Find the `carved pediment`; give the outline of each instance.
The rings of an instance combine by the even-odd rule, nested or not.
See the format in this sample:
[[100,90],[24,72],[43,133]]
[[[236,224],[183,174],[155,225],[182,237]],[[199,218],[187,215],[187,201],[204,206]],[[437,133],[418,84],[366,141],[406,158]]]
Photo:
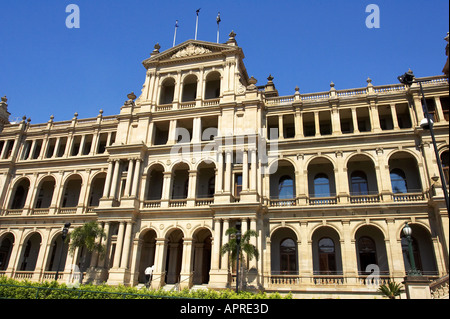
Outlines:
[[212,51],[203,47],[194,45],[193,44],[189,44],[188,46],[172,55],[170,59],[180,58],[198,55],[205,54],[213,52]]

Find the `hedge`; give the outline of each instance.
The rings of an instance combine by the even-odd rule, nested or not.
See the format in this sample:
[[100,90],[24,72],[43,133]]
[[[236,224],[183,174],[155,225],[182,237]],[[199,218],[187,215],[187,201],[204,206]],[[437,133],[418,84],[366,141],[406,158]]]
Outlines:
[[135,287],[127,287],[122,285],[116,286],[109,286],[105,284],[99,285],[87,284],[81,285],[77,288],[71,288],[63,283],[60,284],[55,281],[36,282],[24,281],[19,281],[5,277],[0,277],[0,298],[15,299],[150,299],[169,299],[174,298],[197,299],[292,299],[292,294],[290,293],[283,297],[277,292],[269,294],[262,292],[255,293],[244,291],[237,293],[233,290],[228,289],[217,291],[209,289],[203,289],[191,291],[187,289],[180,291],[170,291],[147,289],[139,289]]

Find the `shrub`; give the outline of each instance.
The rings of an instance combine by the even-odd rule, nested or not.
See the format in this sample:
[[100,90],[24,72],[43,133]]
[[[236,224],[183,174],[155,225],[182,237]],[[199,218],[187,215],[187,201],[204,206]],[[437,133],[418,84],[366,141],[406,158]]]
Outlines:
[[234,290],[228,289],[219,291],[208,289],[204,289],[191,291],[187,289],[180,291],[169,291],[148,289],[138,289],[135,287],[129,287],[121,285],[117,286],[109,286],[105,284],[99,285],[88,284],[82,285],[78,288],[70,288],[64,283],[59,284],[55,281],[48,282],[48,281],[38,283],[27,281],[20,281],[5,277],[0,277],[0,298],[17,299],[133,299],[156,298],[177,298],[210,299],[292,299],[292,294],[290,293],[283,297],[277,292],[270,294],[263,292],[256,293],[245,291],[241,291],[237,294]]

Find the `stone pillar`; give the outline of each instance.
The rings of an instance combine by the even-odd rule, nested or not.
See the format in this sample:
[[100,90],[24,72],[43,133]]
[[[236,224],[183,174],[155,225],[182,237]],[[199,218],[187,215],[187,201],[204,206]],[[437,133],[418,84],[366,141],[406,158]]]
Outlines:
[[223,191],[223,181],[224,171],[223,158],[223,154],[220,150],[217,155],[218,157],[217,177],[216,182],[215,188],[215,192],[216,194],[224,192]]
[[113,266],[112,268],[117,269],[120,267],[121,255],[122,251],[123,243],[124,236],[125,222],[120,222],[116,245],[115,253],[114,257]]
[[232,169],[231,171],[232,163],[232,151],[228,150],[226,152],[226,161],[225,180],[225,187],[224,191],[227,193],[230,193],[231,191]]
[[360,133],[358,124],[357,113],[356,108],[351,108],[352,117],[353,127],[353,133]]
[[184,238],[183,241],[183,247],[178,249],[183,249],[182,256],[182,264],[180,274],[180,289],[189,288],[192,286],[192,266],[193,262],[192,245],[193,241],[192,238]]
[[214,221],[214,233],[212,249],[211,270],[218,270],[220,265],[220,251],[221,247],[220,243],[221,229],[221,220],[216,218]]
[[399,129],[399,127],[397,115],[395,103],[391,103],[390,105],[390,109],[393,123],[393,128],[395,129]]
[[320,124],[319,113],[317,110],[315,113],[314,111],[315,128],[315,136],[321,136],[320,129]]
[[111,183],[113,175],[114,162],[112,160],[108,160],[108,164],[107,175],[104,188],[103,196],[104,198],[108,198],[111,187]]
[[257,188],[257,162],[256,149],[252,149],[250,150],[251,154],[251,173],[250,186],[250,190],[256,192]]
[[136,166],[134,172],[133,183],[132,187],[131,194],[132,197],[136,197],[140,179],[141,160],[142,159],[136,159]]
[[133,223],[131,222],[126,222],[126,228],[123,246],[121,259],[120,268],[128,269],[128,264],[130,252],[131,239],[132,235],[132,231]]
[[248,191],[248,150],[244,150],[243,153],[243,157],[242,174],[242,191]]
[[130,159],[129,162],[127,175],[125,187],[124,196],[128,197],[130,194],[132,179],[133,172],[134,166],[134,159]]
[[154,262],[155,268],[153,272],[152,280],[151,284],[151,288],[156,289],[160,288],[164,282],[164,277],[166,257],[166,238],[156,238],[155,255]]
[[118,181],[120,164],[120,160],[114,160],[114,171],[111,183],[111,189],[110,193],[108,197],[110,197],[115,198],[116,196],[117,191],[117,187],[119,183]]

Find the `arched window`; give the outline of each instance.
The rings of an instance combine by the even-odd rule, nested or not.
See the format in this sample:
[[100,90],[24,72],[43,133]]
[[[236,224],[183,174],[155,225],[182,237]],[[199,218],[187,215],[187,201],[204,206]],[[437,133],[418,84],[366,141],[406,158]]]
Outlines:
[[351,175],[351,189],[352,195],[368,195],[369,191],[368,190],[368,184],[367,177],[365,173],[361,171],[354,171]]
[[281,199],[290,199],[295,198],[294,189],[294,183],[293,179],[289,176],[285,175],[280,178],[278,186],[278,198]]
[[220,94],[220,81],[221,77],[219,72],[210,72],[206,78],[205,93],[205,99],[214,99],[219,98]]
[[186,102],[195,101],[197,94],[197,77],[192,74],[187,76],[184,80],[183,85],[182,98],[182,102]]
[[292,273],[297,271],[296,262],[296,245],[294,240],[290,238],[288,238],[281,241],[280,246],[280,271],[283,273]]
[[372,239],[372,238],[365,236],[363,236],[359,238],[358,243],[358,248],[359,260],[360,270],[361,272],[365,272],[368,265],[373,264],[378,264],[377,259],[376,247],[375,243]]
[[160,99],[160,105],[166,104],[170,104],[172,103],[174,98],[175,85],[175,81],[173,78],[169,78],[165,80],[161,86]]
[[393,193],[407,193],[408,191],[407,187],[406,176],[403,170],[396,168],[391,171],[390,176],[392,188]]
[[315,176],[314,181],[314,197],[330,197],[330,186],[329,179],[327,175],[323,173],[320,173]]
[[318,247],[319,251],[319,269],[322,274],[326,273],[331,274],[336,272],[336,263],[335,246],[334,242],[331,238],[325,237],[321,239],[320,238]]
[[26,179],[22,179],[16,188],[13,197],[10,209],[23,209],[24,207],[30,185],[29,181],[25,178]]

